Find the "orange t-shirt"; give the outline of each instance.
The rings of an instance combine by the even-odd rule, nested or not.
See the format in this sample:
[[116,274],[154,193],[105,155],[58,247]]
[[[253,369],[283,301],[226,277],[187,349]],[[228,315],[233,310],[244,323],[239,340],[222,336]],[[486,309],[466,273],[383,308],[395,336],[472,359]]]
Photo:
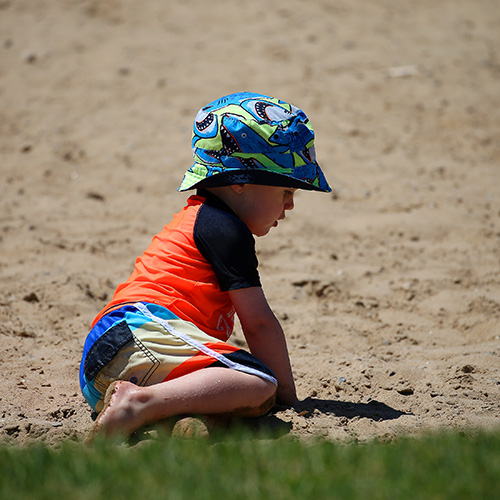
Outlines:
[[194,323],[204,332],[223,341],[227,340],[233,331],[235,310],[226,290],[260,285],[253,237],[248,229],[225,204],[213,195],[205,192],[204,196],[194,195],[187,200],[187,204],[160,233],[155,236],[146,251],[136,260],[135,269],[127,281],[119,285],[111,301],[97,317],[94,324],[108,311],[122,304],[137,301],[152,303],[165,307],[182,319]]

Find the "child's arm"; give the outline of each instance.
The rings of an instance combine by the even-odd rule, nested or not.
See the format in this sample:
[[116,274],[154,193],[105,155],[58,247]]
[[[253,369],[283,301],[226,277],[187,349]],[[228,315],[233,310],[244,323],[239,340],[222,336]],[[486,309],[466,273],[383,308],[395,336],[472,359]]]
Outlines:
[[278,320],[270,308],[261,287],[250,287],[229,292],[232,301],[241,324],[245,338],[252,353],[273,371],[278,381],[277,399],[280,404],[294,405],[298,403],[284,332]]

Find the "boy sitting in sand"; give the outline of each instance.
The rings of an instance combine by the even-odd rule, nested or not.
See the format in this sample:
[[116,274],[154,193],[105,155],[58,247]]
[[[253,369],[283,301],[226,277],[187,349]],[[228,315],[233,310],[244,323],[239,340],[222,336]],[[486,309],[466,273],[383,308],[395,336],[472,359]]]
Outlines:
[[[86,340],[80,370],[80,383],[85,400],[99,413],[93,430],[107,434],[129,435],[143,425],[177,415],[214,414],[254,417],[267,413],[276,403],[293,406],[298,402],[284,334],[279,322],[269,307],[260,283],[254,237],[266,235],[293,207],[294,192],[299,188],[327,192],[332,191],[315,159],[313,130],[306,115],[299,109],[278,99],[246,92],[229,95],[213,102],[201,109],[194,122],[193,145],[194,163],[185,175],[178,191],[197,189],[197,194],[189,197],[186,205],[161,232],[154,237],[150,246],[136,262],[134,271],[127,281],[119,285],[111,301],[97,317]],[[235,313],[239,319],[251,354],[227,343],[233,329]]]

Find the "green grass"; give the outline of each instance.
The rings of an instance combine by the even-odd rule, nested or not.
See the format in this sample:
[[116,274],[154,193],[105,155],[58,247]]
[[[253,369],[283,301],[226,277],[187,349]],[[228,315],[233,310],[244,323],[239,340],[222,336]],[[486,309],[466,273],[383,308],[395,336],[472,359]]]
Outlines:
[[406,499],[500,499],[500,433],[482,433],[471,435],[456,433],[441,433],[418,438],[407,438],[385,443],[341,444],[322,440],[306,443],[290,438],[271,439],[233,433],[222,439],[201,439],[161,438],[139,446],[124,446],[102,441],[91,446],[67,441],[56,448],[39,444],[23,447],[0,445],[0,496],[1,500],[46,499],[135,499],[148,500],[157,499],[250,499],[255,500],[304,499]]

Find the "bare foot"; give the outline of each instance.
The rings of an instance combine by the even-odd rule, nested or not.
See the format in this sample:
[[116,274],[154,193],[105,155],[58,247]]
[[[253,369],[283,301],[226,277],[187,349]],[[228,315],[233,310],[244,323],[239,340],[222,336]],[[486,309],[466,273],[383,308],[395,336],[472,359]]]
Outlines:
[[97,435],[114,436],[118,435],[126,437],[130,435],[142,425],[131,401],[132,397],[137,391],[137,386],[127,381],[115,381],[109,385],[105,395],[103,408],[93,426],[88,437],[88,441],[92,441]]

